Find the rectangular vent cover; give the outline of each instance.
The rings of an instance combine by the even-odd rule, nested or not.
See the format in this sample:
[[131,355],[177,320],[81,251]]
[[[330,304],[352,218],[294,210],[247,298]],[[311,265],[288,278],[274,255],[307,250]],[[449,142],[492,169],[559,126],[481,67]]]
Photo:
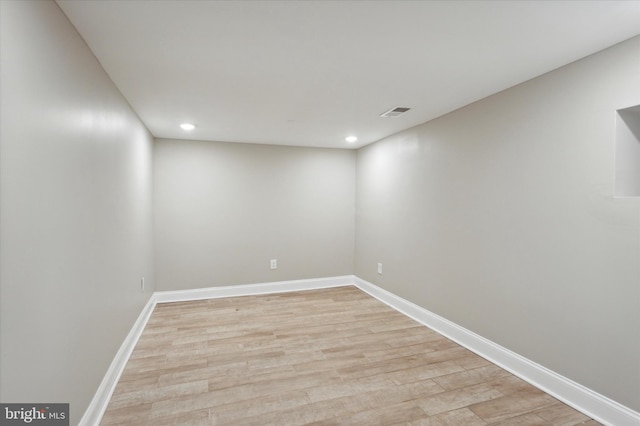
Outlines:
[[411,109],[408,107],[402,107],[398,106],[391,109],[381,114],[380,117],[396,117],[403,114]]

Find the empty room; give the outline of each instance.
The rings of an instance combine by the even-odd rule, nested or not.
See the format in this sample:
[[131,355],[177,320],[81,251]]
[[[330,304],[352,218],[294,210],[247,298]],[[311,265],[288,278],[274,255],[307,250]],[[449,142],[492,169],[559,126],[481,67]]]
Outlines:
[[115,425],[556,425],[640,426],[640,1],[380,1],[0,0],[0,424]]

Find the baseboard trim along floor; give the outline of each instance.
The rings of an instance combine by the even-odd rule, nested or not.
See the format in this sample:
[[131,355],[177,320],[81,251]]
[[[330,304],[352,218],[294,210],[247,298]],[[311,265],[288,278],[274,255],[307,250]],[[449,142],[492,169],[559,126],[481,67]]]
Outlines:
[[402,313],[422,324],[434,330],[500,367],[506,370],[588,416],[604,424],[614,426],[635,426],[640,425],[640,414],[565,377],[550,370],[483,337],[450,321],[362,279],[354,276],[354,283],[357,287]]
[[106,408],[129,358],[147,323],[155,307],[156,303],[153,294],[144,307],[116,354],[107,371],[92,400],[79,423],[79,425],[99,425]]
[[198,300],[214,298],[233,297],[249,295],[276,294],[276,293],[319,289],[350,285],[354,284],[355,276],[345,276],[287,281],[255,284],[216,287],[196,289],[158,292],[154,293],[156,303],[161,303]]
[[345,276],[300,280],[160,292],[155,292],[149,299],[117,353],[90,404],[80,421],[79,425],[98,425],[101,420],[120,377],[129,358],[157,303],[161,303],[277,293],[308,290],[353,285],[407,316],[428,327],[497,365],[592,418],[606,425],[617,426],[637,426],[640,422],[640,414],[567,378],[562,376],[452,322],[356,276]]

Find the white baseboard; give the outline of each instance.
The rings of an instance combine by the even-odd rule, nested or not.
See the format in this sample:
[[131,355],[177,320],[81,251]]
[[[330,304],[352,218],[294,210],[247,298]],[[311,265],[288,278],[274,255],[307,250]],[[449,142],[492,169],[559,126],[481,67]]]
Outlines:
[[109,367],[91,402],[88,407],[79,423],[80,426],[91,426],[99,424],[126,364],[139,338],[142,333],[155,306],[156,305],[153,294],[145,305],[130,331],[124,340]]
[[356,286],[386,304],[422,324],[434,330],[531,384],[600,422],[606,425],[617,426],[640,426],[640,413],[622,405],[579,384],[513,352],[454,323],[358,277],[353,277]]
[[353,285],[355,277],[353,275],[345,276],[322,278],[251,284],[183,290],[157,292],[154,294],[156,302],[160,303],[230,297],[250,295],[271,294],[294,291],[299,291]]
[[120,377],[132,352],[146,325],[157,303],[162,303],[238,296],[280,293],[284,292],[309,290],[353,285],[355,276],[345,276],[253,284],[216,287],[197,289],[157,292],[152,295],[140,314],[115,356],[91,402],[79,423],[80,426],[95,426],[99,425]]

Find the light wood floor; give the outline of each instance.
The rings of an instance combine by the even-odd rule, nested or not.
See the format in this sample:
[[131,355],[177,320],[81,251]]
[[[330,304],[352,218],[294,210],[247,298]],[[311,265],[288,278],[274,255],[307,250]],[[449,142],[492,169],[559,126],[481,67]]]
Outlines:
[[342,424],[359,425],[554,425],[599,424],[489,362],[390,308],[354,287],[328,289],[260,296],[250,296],[187,302],[159,304],[154,311],[119,381],[102,421],[102,425],[296,425],[305,424],[328,425]]

